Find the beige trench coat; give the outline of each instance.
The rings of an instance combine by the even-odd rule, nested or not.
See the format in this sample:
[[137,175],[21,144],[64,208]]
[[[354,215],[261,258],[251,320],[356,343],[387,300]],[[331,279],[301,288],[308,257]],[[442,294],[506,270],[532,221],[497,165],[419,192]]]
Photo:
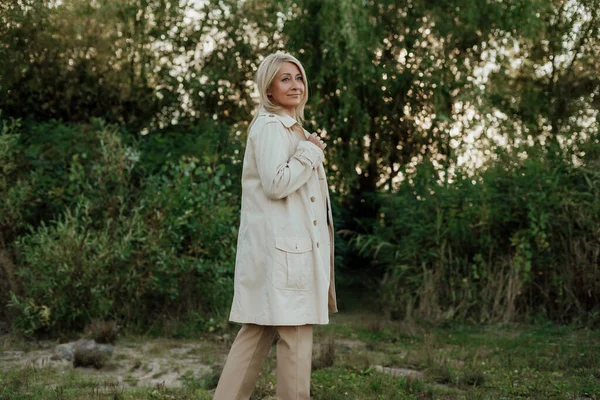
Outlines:
[[232,322],[275,325],[327,324],[329,320],[328,311],[337,312],[334,276],[334,247],[332,214],[325,171],[322,164],[324,153],[318,146],[306,140],[310,133],[300,127],[293,118],[261,111],[249,133],[243,164],[241,218],[238,236],[234,285],[234,295],[230,317]]

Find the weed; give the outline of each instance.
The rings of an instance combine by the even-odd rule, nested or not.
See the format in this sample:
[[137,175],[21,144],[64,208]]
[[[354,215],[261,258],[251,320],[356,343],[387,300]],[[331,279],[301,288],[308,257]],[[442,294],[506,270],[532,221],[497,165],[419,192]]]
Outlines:
[[371,321],[368,326],[368,330],[374,333],[378,333],[382,331],[384,326],[384,321],[382,317],[377,317],[377,318]]
[[97,369],[101,369],[105,364],[108,359],[108,355],[106,353],[96,349],[88,349],[77,347],[74,352],[73,359],[73,368],[81,367],[85,367],[92,366]]
[[221,372],[222,367],[214,366],[210,372],[200,377],[195,377],[192,371],[188,371],[181,376],[180,380],[185,388],[190,389],[196,390],[201,389],[211,390],[216,388],[222,371]]
[[335,340],[333,336],[329,336],[325,342],[321,344],[319,355],[313,363],[311,368],[314,370],[324,368],[328,368],[333,366],[335,362],[336,348]]
[[88,336],[93,339],[98,343],[109,344],[114,344],[118,336],[119,331],[119,327],[115,321],[94,320],[89,324],[87,326],[85,331]]
[[357,371],[364,371],[370,368],[371,364],[371,359],[368,352],[352,352],[345,355],[342,365],[347,366],[356,370]]
[[441,384],[449,384],[454,382],[454,376],[448,365],[444,363],[445,364],[441,364],[429,367],[426,371],[426,376],[434,382]]
[[213,367],[213,369],[211,369],[211,372],[204,376],[204,388],[209,389],[216,389],[217,386],[222,372],[222,367]]
[[134,372],[133,371],[140,368],[142,364],[141,360],[137,359],[139,360],[135,360],[130,370],[130,371]]
[[469,386],[481,386],[485,383],[486,379],[486,375],[481,370],[469,369],[464,372],[462,376],[458,378],[459,383]]

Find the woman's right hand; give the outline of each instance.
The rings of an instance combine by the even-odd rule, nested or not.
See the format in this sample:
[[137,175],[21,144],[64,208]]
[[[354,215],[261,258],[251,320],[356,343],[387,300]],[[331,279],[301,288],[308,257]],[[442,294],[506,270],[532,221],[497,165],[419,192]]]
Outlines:
[[325,144],[322,140],[316,133],[313,133],[306,139],[316,145],[322,150],[323,150],[326,148],[327,144]]

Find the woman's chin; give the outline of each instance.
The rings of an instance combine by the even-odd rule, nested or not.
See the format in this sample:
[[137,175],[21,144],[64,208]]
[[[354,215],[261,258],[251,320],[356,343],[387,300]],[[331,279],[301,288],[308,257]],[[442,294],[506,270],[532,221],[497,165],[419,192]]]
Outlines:
[[285,103],[284,107],[289,108],[295,108],[299,106],[301,102],[299,98],[297,101],[290,101]]

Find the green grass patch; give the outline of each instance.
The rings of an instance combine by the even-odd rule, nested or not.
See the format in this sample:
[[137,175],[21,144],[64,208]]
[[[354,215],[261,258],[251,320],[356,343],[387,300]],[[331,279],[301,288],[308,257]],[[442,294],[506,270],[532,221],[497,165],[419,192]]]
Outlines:
[[[313,400],[362,399],[506,399],[547,398],[552,399],[575,398],[600,399],[600,335],[594,331],[563,326],[476,326],[460,325],[441,328],[389,321],[375,323],[361,314],[335,315],[330,325],[315,327],[314,369],[312,373],[312,396]],[[212,361],[216,368],[201,377],[183,369],[181,378],[182,388],[146,387],[130,375],[126,383],[136,385],[127,388],[113,380],[85,376],[74,370],[63,371],[50,367],[37,368],[33,367],[0,372],[0,399],[115,399],[177,399],[211,399],[220,374],[219,367],[229,348],[215,342],[194,340],[194,344],[186,354],[202,360]],[[252,400],[274,398],[276,387],[275,373],[276,360],[274,348],[264,363]],[[184,345],[183,341],[164,340],[148,348],[149,353],[175,358],[181,356],[169,352]],[[32,345],[14,342],[2,348],[35,349]],[[125,336],[116,344],[126,347],[132,342]],[[401,371],[406,375],[394,376],[382,371],[389,371]]]

